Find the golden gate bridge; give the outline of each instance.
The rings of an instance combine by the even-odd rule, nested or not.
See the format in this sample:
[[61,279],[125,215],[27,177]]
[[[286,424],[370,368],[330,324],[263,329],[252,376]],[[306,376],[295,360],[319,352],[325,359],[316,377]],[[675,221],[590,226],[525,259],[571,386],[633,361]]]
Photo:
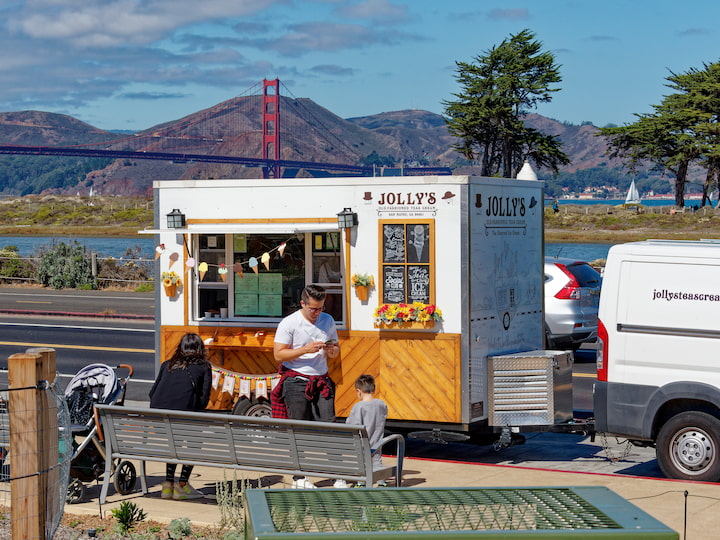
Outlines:
[[[303,134],[310,130],[326,143],[326,152],[332,156],[343,156],[349,161],[357,156],[357,151],[333,133],[311,109],[303,105],[303,99],[281,100],[279,79],[264,79],[261,95],[254,94],[260,82],[242,95],[185,118],[128,136],[84,144],[56,146],[0,144],[0,154],[88,157],[141,160],[159,160],[177,163],[208,163],[229,164],[261,168],[265,178],[276,178],[283,175],[290,176],[302,169],[316,175],[339,173],[355,176],[374,176],[377,171],[376,167],[343,163],[281,159],[281,138],[297,142],[303,139]],[[403,167],[402,174],[452,174],[449,167]],[[234,155],[239,149],[254,150],[260,155],[252,157]]]

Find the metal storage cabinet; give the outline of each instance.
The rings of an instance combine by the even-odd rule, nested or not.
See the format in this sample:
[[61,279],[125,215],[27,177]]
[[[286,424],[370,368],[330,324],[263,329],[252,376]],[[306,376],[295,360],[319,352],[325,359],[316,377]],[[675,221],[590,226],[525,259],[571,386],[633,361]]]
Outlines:
[[539,350],[488,357],[489,383],[489,416],[491,425],[500,426],[522,426],[564,423],[573,420],[572,387],[572,368],[573,358],[570,352]]
[[340,537],[372,539],[455,538],[549,539],[568,537],[587,539],[678,539],[678,534],[607,488],[600,486],[587,487],[465,488],[332,489],[302,490],[250,489],[245,492],[246,540],[275,540],[293,538],[304,540]]

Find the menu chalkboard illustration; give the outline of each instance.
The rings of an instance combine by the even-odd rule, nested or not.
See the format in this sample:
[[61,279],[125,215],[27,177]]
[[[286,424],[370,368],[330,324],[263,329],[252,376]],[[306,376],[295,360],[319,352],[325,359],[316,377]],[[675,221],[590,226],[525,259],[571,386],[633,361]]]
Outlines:
[[383,302],[393,304],[405,302],[405,270],[404,266],[386,266],[383,266]]
[[407,272],[408,294],[408,303],[417,302],[430,303],[430,279],[429,266],[425,265],[407,265]]
[[405,262],[405,245],[404,224],[383,224],[383,263]]
[[417,263],[429,263],[429,226],[421,224],[407,224],[407,261]]

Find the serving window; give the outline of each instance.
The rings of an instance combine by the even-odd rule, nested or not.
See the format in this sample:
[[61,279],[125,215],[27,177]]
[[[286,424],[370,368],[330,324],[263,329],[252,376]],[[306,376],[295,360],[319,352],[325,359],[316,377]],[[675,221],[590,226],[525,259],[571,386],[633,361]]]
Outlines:
[[380,255],[381,267],[380,294],[383,303],[393,304],[421,302],[427,304],[434,303],[434,220],[386,220],[379,223],[381,239],[379,243],[381,251]]
[[319,277],[327,279],[328,283],[321,283],[329,291],[325,309],[340,323],[343,319],[343,297],[342,276],[339,271],[340,265],[339,232],[326,233],[274,234],[248,234],[196,235],[195,240],[195,253],[196,299],[194,312],[197,319],[210,320],[215,318],[248,321],[276,321],[298,309],[301,291],[307,283],[319,283]]

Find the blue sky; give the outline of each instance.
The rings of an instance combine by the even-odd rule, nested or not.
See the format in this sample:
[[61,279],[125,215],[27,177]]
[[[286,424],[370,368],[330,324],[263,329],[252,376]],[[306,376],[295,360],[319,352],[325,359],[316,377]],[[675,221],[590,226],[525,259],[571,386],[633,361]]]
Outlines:
[[669,70],[678,73],[720,60],[720,3],[714,0],[603,0],[528,0],[520,2],[473,0],[0,0],[0,111],[39,110],[72,115],[99,128],[137,130],[177,119],[244,93],[265,78],[280,78],[285,95],[309,98],[343,118],[414,108],[443,113],[443,102],[459,90],[454,77],[456,61],[469,62],[516,32],[529,28],[556,58],[563,80],[552,101],[535,111],[558,120],[578,124],[587,120],[598,126],[633,122],[633,113],[647,112],[662,99]]

